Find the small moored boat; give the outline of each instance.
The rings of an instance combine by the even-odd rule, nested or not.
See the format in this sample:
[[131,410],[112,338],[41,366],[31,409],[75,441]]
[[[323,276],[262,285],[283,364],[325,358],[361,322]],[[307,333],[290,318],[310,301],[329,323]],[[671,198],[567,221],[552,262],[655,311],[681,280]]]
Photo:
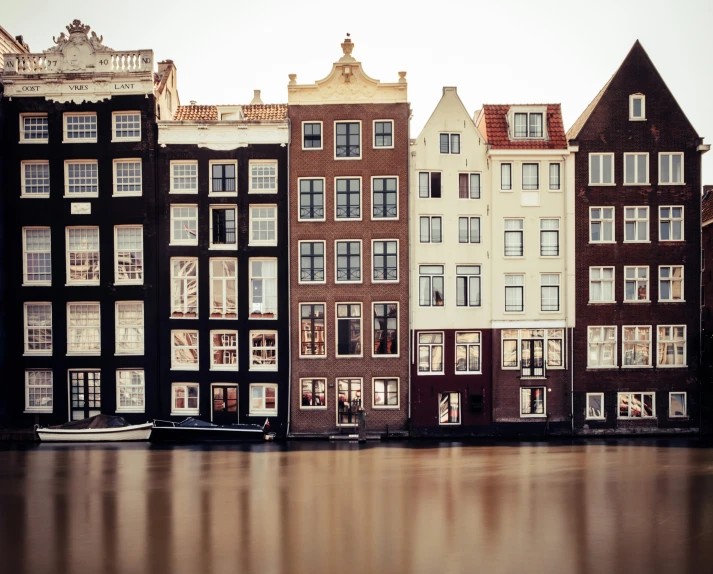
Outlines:
[[144,441],[149,439],[154,424],[150,422],[134,425],[129,424],[123,417],[100,414],[92,417],[55,426],[45,427],[35,427],[41,441],[50,442],[103,442],[126,441]]
[[215,441],[257,441],[270,440],[274,439],[274,434],[268,433],[269,425],[262,426],[250,424],[242,424],[220,425],[190,417],[180,422],[154,420],[154,427],[151,437],[152,442],[192,442]]

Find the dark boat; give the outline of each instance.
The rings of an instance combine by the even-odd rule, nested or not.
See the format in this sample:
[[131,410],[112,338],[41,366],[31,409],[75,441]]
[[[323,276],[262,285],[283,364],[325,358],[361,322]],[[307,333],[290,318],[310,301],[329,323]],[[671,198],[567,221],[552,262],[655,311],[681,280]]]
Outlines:
[[248,424],[219,425],[191,417],[183,421],[177,422],[154,420],[154,425],[151,437],[151,442],[193,442],[216,441],[259,441],[270,440],[274,439],[274,434],[267,432],[269,428],[269,423],[263,426]]

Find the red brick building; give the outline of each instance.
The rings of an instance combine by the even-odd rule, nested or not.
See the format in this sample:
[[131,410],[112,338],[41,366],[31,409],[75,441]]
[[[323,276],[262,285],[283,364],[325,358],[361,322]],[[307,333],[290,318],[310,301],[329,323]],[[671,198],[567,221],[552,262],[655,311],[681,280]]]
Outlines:
[[348,37],[342,45],[344,54],[325,79],[301,86],[291,74],[288,89],[288,114],[291,124],[290,163],[290,297],[292,346],[291,355],[291,436],[327,436],[340,433],[355,434],[359,421],[365,419],[366,433],[406,432],[409,400],[408,385],[408,167],[410,106],[407,101],[406,72],[400,72],[398,82],[387,84],[369,78],[351,55],[353,44]]
[[566,135],[575,151],[576,323],[574,347],[574,409],[575,431],[583,434],[695,432],[699,427],[700,274],[701,156],[708,149],[682,111],[638,40],[618,69]]

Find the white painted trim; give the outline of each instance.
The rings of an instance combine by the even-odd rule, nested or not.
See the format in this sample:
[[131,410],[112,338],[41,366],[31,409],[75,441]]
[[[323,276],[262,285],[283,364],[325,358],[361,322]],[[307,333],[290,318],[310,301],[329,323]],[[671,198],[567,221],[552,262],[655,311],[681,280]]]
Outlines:
[[[606,420],[605,397],[603,392],[587,392],[585,400],[585,420]],[[600,396],[601,398],[602,415],[597,417],[598,416],[589,416],[589,397],[595,395]]]
[[[350,222],[361,221],[364,219],[363,182],[362,176],[335,176],[333,179],[333,217],[335,221],[342,222]],[[338,201],[338,197],[337,184],[338,180],[359,180],[359,218],[345,217],[337,217]],[[325,217],[326,215],[326,201],[325,203]],[[325,200],[326,198],[326,192],[325,194]]]
[[[136,110],[118,110],[113,112],[112,113],[112,124],[111,131],[112,136],[111,143],[122,142],[140,142],[142,138],[142,116],[140,111]],[[116,137],[116,119],[118,115],[138,115],[139,119],[139,137]]]
[[[364,258],[363,247],[363,240],[361,239],[340,238],[334,240],[333,250],[334,258],[334,285],[343,285],[364,284],[364,266],[363,262]],[[359,260],[360,280],[338,280],[338,243],[354,243],[358,242],[360,247]],[[326,260],[325,262],[325,268],[326,266]]]
[[[623,155],[623,172],[622,186],[646,186],[650,185],[650,175],[649,152],[625,152]],[[633,156],[636,158],[639,156],[645,156],[646,160],[646,182],[641,182],[637,181],[631,182],[627,182],[627,172],[626,161],[628,156]],[[638,171],[637,160],[635,159],[634,173],[635,179],[638,177]]]
[[[115,347],[114,352],[115,356],[142,356],[145,354],[146,338],[144,301],[140,300],[123,300],[115,302],[115,311],[114,315],[115,319],[114,327],[115,335]],[[119,350],[119,339],[118,334],[119,328],[119,307],[126,304],[135,305],[140,305],[141,309],[141,326],[143,338],[141,343],[142,347],[140,352],[128,352]]]
[[[138,197],[142,196],[143,190],[143,167],[141,158],[115,158],[112,163],[113,175],[112,182],[113,180],[112,193],[112,197]],[[117,189],[118,183],[117,164],[122,163],[139,163],[139,178],[141,190],[138,192],[118,192]]]
[[[248,352],[249,350],[249,371],[277,371],[279,363],[278,344],[279,346],[278,335],[278,330],[262,329],[254,329],[249,331]],[[253,363],[253,353],[254,349],[253,344],[253,335],[274,335],[275,344],[274,348],[275,352],[275,365],[258,365]],[[269,347],[263,347],[267,349]]]
[[[396,238],[371,239],[371,268],[370,279],[372,284],[396,284],[400,282],[400,240]],[[387,279],[380,280],[374,279],[374,256],[375,258],[374,245],[375,242],[396,242],[396,279],[392,279],[386,280]]]
[[[653,339],[653,325],[628,325],[622,324],[621,327],[622,332],[621,343],[621,351],[622,361],[621,368],[626,369],[649,368],[653,367],[652,353]],[[643,328],[644,329],[649,328],[648,351],[648,363],[644,365],[626,365],[625,360],[626,354],[625,347],[627,344],[632,345],[639,345],[646,342],[638,337],[639,330]],[[631,328],[635,329],[635,338],[631,341],[626,341],[624,334],[626,328]]]
[[24,118],[41,117],[48,118],[48,113],[19,113],[19,144],[47,144],[49,141],[49,120],[48,123],[48,139],[24,139]]
[[[53,370],[50,368],[30,368],[25,370],[25,381],[24,388],[25,404],[24,413],[52,413],[54,404],[54,381]],[[48,385],[52,392],[52,406],[48,407],[28,407],[29,399],[29,372],[49,372],[51,377],[51,385]],[[42,386],[46,388],[46,385]]]
[[[685,391],[669,391],[668,410],[668,418],[673,419],[686,419],[689,417],[688,412],[688,401],[687,397],[688,393]],[[671,415],[671,400],[673,394],[683,395],[683,399],[684,415]]]
[[[234,257],[210,257],[208,262],[209,266],[209,279],[210,285],[209,289],[210,303],[210,320],[236,320],[238,317],[238,306],[237,302],[238,288],[237,278],[238,270],[238,259]],[[229,281],[235,281],[235,291],[236,297],[234,317],[227,317],[228,313],[223,313],[221,317],[213,317],[214,289],[214,281],[220,281],[225,285]],[[235,267],[235,275],[231,277],[215,277],[213,274],[213,263],[222,261],[232,262]],[[223,305],[227,308],[227,298],[224,296],[227,291],[224,285],[223,290],[224,298]]]
[[[63,112],[63,136],[62,143],[97,143],[98,139],[99,125],[96,112]],[[68,138],[68,131],[67,120],[69,116],[78,117],[83,116],[94,117],[97,133],[97,137],[91,138],[72,139]]]
[[[364,157],[363,142],[363,127],[361,119],[344,119],[340,120],[333,120],[333,159],[340,161],[360,160]],[[359,123],[359,156],[343,157],[338,157],[336,152],[337,146],[337,124],[342,123]]]
[[[377,175],[378,176],[371,176],[370,181],[370,201],[371,205],[370,214],[370,220],[375,221],[399,221],[399,199],[400,183],[398,175],[385,175],[381,176]],[[374,179],[396,179],[396,217],[374,217]],[[336,208],[336,178],[335,180],[335,210]],[[363,214],[363,209],[359,212]]]
[[[633,391],[631,392],[617,392],[617,398],[616,411],[617,419],[622,420],[636,420],[655,419],[657,418],[656,409],[656,392],[650,391],[640,391],[642,392]],[[641,394],[643,399],[643,395],[652,395],[652,402],[653,412],[652,416],[643,416],[643,403],[642,406],[642,417],[620,416],[620,395],[629,395],[629,413],[631,410],[631,395]]]
[[[632,304],[651,303],[650,296],[650,285],[651,279],[649,266],[638,265],[624,265],[623,282],[623,297],[622,302],[626,304]],[[634,281],[636,283],[640,280],[637,275],[638,271],[636,270],[646,268],[646,298],[643,300],[637,299],[626,299],[626,287],[627,281]],[[635,269],[635,277],[632,279],[627,278],[626,273],[628,269]],[[638,291],[634,293],[637,298],[638,296]]]
[[[528,419],[539,418],[546,418],[547,414],[547,405],[546,407],[548,389],[546,385],[535,385],[531,386],[522,386],[519,393],[520,399],[520,404],[519,417]],[[523,413],[523,390],[528,389],[532,390],[543,388],[543,414],[527,414]]]
[[[101,281],[101,234],[99,226],[67,226],[65,229],[65,259],[66,279],[65,284],[66,286],[85,285],[99,285]],[[98,278],[95,280],[74,280],[70,279],[70,246],[69,235],[70,230],[79,230],[82,229],[86,229],[97,230],[98,247],[96,251],[97,255],[97,262],[99,269]],[[90,251],[81,251],[85,253],[90,253]]]
[[[305,285],[326,284],[327,272],[328,258],[327,253],[326,240],[316,239],[312,240],[298,240],[298,252],[297,256],[299,260],[297,268],[298,276],[298,284]],[[323,243],[323,266],[324,280],[320,281],[306,281],[302,279],[302,262],[301,245],[305,243]]]
[[[23,331],[24,347],[23,356],[52,356],[54,349],[54,337],[53,324],[52,303],[44,301],[26,301],[23,305]],[[38,306],[49,307],[50,323],[49,327],[51,339],[49,350],[32,351],[28,349],[29,338],[28,335],[29,328],[28,321],[28,306]],[[34,328],[48,328],[39,326]]]
[[[169,194],[188,195],[197,195],[199,187],[199,177],[200,177],[197,160],[170,160],[169,165],[169,180],[170,184],[169,189]],[[196,169],[196,185],[195,190],[184,190],[186,189],[176,190],[174,187],[174,167],[179,165],[194,165]]]
[[[646,121],[646,115],[645,98],[644,94],[640,93],[636,93],[629,96],[629,121]],[[641,100],[641,117],[636,117],[634,114],[634,100],[639,99]]]
[[[298,379],[299,383],[299,406],[300,410],[311,411],[328,410],[328,379],[325,377],[302,377]],[[303,381],[313,381],[315,380],[324,381],[325,393],[324,392],[325,399],[324,405],[314,406],[306,406],[302,404],[302,387]],[[338,394],[338,388],[337,391]]]
[[[143,243],[144,230],[141,224],[128,224],[124,225],[114,225],[114,258],[114,285],[143,285],[144,283],[146,259]],[[119,280],[118,275],[119,270],[118,245],[118,231],[121,229],[141,229],[141,244],[140,248],[142,265],[141,276],[141,280]]]
[[[40,253],[50,253],[50,275],[52,275],[51,259],[52,255],[51,232],[51,227],[47,226],[26,226],[22,228],[23,267],[23,273],[22,286],[51,286],[52,281],[30,281],[27,279],[28,275],[27,254],[29,253],[27,250],[27,245],[26,232],[29,230],[41,230],[49,232],[49,240],[50,242],[49,251],[43,251]],[[35,253],[39,253],[41,252],[37,251]]]
[[[454,336],[454,373],[456,376],[473,375],[482,375],[483,357],[482,351],[483,343],[482,330],[462,330],[456,330]],[[457,348],[459,345],[468,347],[477,345],[479,348],[479,369],[476,371],[459,371],[457,368]],[[478,333],[479,337],[479,343],[458,343],[457,340],[459,334],[469,334],[472,333]],[[468,358],[466,354],[466,365],[467,367]]]
[[[278,261],[276,257],[250,257],[248,261],[249,284],[249,307],[250,311],[249,320],[274,320],[278,319],[279,302],[279,295],[280,285],[278,281],[279,271],[277,263]],[[275,262],[275,274],[274,278],[261,276],[260,279],[274,279],[275,283],[275,308],[273,312],[274,316],[272,317],[252,317],[253,301],[253,291],[252,281],[254,278],[252,274],[253,268],[253,263],[260,261]],[[267,296],[263,292],[263,297]],[[283,286],[283,288],[287,288],[287,286]],[[268,313],[272,311],[265,311]]]
[[[417,376],[437,376],[445,374],[445,365],[446,361],[445,352],[445,335],[444,331],[435,330],[416,330],[415,335],[416,341],[414,346],[417,371]],[[439,346],[442,348],[441,356],[442,358],[442,371],[431,371],[432,348]],[[419,367],[420,359],[420,353],[419,348],[421,345],[428,346],[429,350],[429,371],[421,371]],[[420,343],[420,337],[423,334],[441,334],[441,343]]]
[[[228,371],[237,372],[239,369],[239,335],[237,330],[233,329],[212,329],[209,331],[210,341],[210,358],[209,370],[214,371]],[[214,341],[214,336],[221,335],[235,336],[235,364],[218,364],[214,363],[214,354],[217,349],[233,350],[231,347],[220,346],[216,348]]]
[[[586,328],[587,362],[587,370],[612,369],[618,368],[618,332],[619,330],[617,325],[588,325]],[[603,345],[604,344],[608,344],[612,345],[613,351],[613,365],[591,365],[589,361],[590,359],[589,347],[590,343],[590,336],[589,331],[592,329],[599,329],[601,334],[604,328],[613,328],[615,337],[611,343],[601,341],[597,344]]]
[[[268,417],[273,416],[277,416],[278,412],[279,389],[277,384],[273,383],[249,383],[249,392],[248,396],[249,406],[248,416],[264,416]],[[263,406],[263,408],[253,409],[252,402],[252,389],[255,387],[261,387],[263,390],[262,401],[264,406],[265,402],[265,389],[270,388],[274,388],[275,392],[275,409],[268,409]]]
[[[296,200],[298,222],[326,222],[326,200],[327,194],[326,181],[326,177],[298,177],[297,180],[297,202]],[[322,201],[323,217],[319,218],[301,218],[301,206],[300,202],[301,194],[300,187],[301,189],[301,182],[305,180],[308,181],[321,180],[323,189],[322,192]]]
[[[146,395],[145,372],[143,368],[123,368],[116,368],[115,375],[116,413],[144,413],[146,404]],[[120,404],[120,389],[119,380],[121,372],[133,372],[133,371],[141,373],[141,380],[143,392],[143,401],[144,405],[143,408],[121,407]]]
[[[659,234],[659,242],[666,243],[680,243],[685,242],[685,209],[683,205],[660,205],[658,208],[658,220],[659,224],[658,228]],[[661,225],[662,221],[661,212],[664,208],[672,209],[677,208],[681,208],[681,239],[661,239]],[[670,216],[664,219],[671,222],[678,220],[673,217],[673,213],[671,212]]]
[[[50,197],[51,189],[51,181],[50,164],[49,160],[23,160],[20,162],[21,178],[21,183],[20,198],[42,198],[46,199]],[[48,169],[50,191],[45,194],[25,194],[26,184],[26,178],[25,167],[29,165],[47,165]]]
[[[400,398],[401,400],[401,377],[382,376],[380,377],[372,377],[371,382],[372,409],[379,410],[399,410],[401,407]],[[375,384],[377,380],[395,380],[397,384],[397,405],[377,405],[375,401]],[[362,398],[364,393],[362,388]],[[385,390],[388,396],[388,390]]]
[[[100,181],[98,165],[98,161],[94,159],[81,159],[77,160],[64,160],[64,197],[67,198],[83,197],[94,198],[99,197],[99,183]],[[96,180],[97,192],[69,193],[69,164],[86,165],[95,165],[97,168],[97,176]]]
[[[590,206],[589,209],[589,222],[588,220],[589,231],[588,235],[590,244],[598,245],[599,244],[616,244],[616,210],[615,206]],[[607,221],[611,221],[612,231],[612,240],[608,241],[601,240],[597,241],[592,240],[591,226],[592,224],[592,209],[598,209],[602,210],[607,209],[612,209],[612,216],[611,220],[600,218],[596,221],[602,222]]]
[[[324,128],[322,120],[306,120],[301,122],[301,147],[302,151],[320,151],[324,149]],[[304,147],[305,136],[304,129],[305,124],[320,124],[320,147]]]
[[[401,316],[400,303],[397,301],[372,301],[371,306],[371,357],[374,359],[380,359],[401,358]],[[395,304],[397,312],[396,318],[397,324],[396,332],[397,354],[374,354],[375,344],[375,322],[374,307],[379,304],[384,305],[390,305]]]
[[[308,301],[298,303],[299,319],[299,325],[298,329],[300,334],[299,339],[299,359],[326,359],[328,356],[328,332],[327,309],[327,302],[315,302]],[[302,305],[322,305],[324,313],[323,322],[324,320],[324,329],[323,333],[324,343],[324,353],[319,355],[306,355],[302,354],[302,329],[301,325],[302,317]]]
[[[372,149],[376,150],[387,149],[394,149],[395,139],[395,123],[393,119],[376,119],[372,121]],[[391,130],[392,146],[376,146],[376,122],[386,122],[391,123]]]
[[[170,412],[171,416],[188,415],[200,415],[200,386],[198,383],[178,382],[173,382],[171,385],[171,410]],[[175,407],[175,388],[181,386],[186,387],[185,396],[186,406],[188,402],[188,387],[195,387],[198,391],[197,402],[198,408],[190,408],[186,407],[179,409]]]
[[[66,318],[67,356],[101,356],[101,337],[102,333],[101,322],[101,306],[99,301],[70,301],[66,303]],[[99,334],[99,350],[86,352],[80,351],[74,351],[70,350],[70,347],[72,339],[70,335],[71,326],[70,315],[70,308],[75,305],[92,305],[96,306],[98,313],[96,328]],[[93,328],[94,326],[85,325],[83,328]]]
[[[209,207],[209,250],[227,250],[234,251],[238,249],[238,209],[236,204],[211,204]],[[235,243],[217,244],[213,244],[213,212],[217,210],[225,210],[223,211],[233,210],[234,214],[235,230]]]
[[[335,320],[334,318],[335,330],[335,358],[340,359],[345,359],[362,358],[364,355],[364,343],[365,339],[364,334],[364,302],[360,301],[335,301],[334,306]],[[360,323],[360,354],[339,355],[339,343],[338,339],[339,335],[339,322],[340,318],[338,313],[338,305],[359,305],[360,311],[359,321]],[[341,318],[343,320],[350,320],[355,318],[347,315],[346,317]]]
[[[200,368],[200,333],[198,329],[192,329],[184,328],[182,329],[171,329],[170,334],[171,340],[170,344],[171,360],[170,371],[198,371]],[[177,363],[175,351],[178,349],[192,349],[193,345],[177,346],[175,344],[174,333],[178,333],[195,334],[196,338],[196,343],[195,347],[196,353],[196,364],[182,365]]]
[[[177,203],[175,204],[169,204],[169,221],[170,229],[169,246],[175,246],[179,245],[184,246],[198,246],[198,241],[199,227],[198,222],[199,218],[198,211],[198,204],[187,204]],[[185,240],[178,240],[173,237],[174,229],[174,209],[178,209],[180,208],[196,208],[196,214],[195,220],[196,224],[196,236],[194,240],[189,239]],[[186,221],[193,221],[192,217],[191,219],[186,219]]]
[[[588,162],[587,166],[588,172],[588,186],[593,187],[611,187],[616,186],[616,182],[615,173],[616,169],[615,154],[610,152],[604,152],[600,153],[588,153]],[[601,158],[605,156],[610,156],[612,160],[611,164],[612,166],[610,175],[611,179],[611,183],[593,183],[591,177],[591,171],[592,169],[591,160],[593,156],[597,156]],[[604,172],[603,161],[600,161],[600,180],[603,179]]]
[[[658,265],[658,302],[675,303],[685,303],[685,265],[675,265]],[[681,287],[681,299],[663,299],[661,295],[661,270],[663,267],[667,267],[671,268],[671,273],[673,273],[673,269],[677,267],[681,269],[681,275],[680,279]],[[672,286],[674,279],[672,274],[671,277],[663,279],[671,282]],[[671,294],[673,294],[673,287],[671,290]],[[676,277],[675,281],[680,281]]]
[[[278,246],[278,235],[279,229],[278,224],[279,212],[277,204],[265,204],[251,203],[248,208],[249,214],[249,231],[248,246]],[[260,209],[262,208],[270,208],[274,209],[274,218],[270,220],[274,222],[275,226],[274,231],[275,236],[274,240],[269,240],[262,241],[253,239],[253,225],[254,221],[253,214],[253,209]],[[236,219],[236,242],[237,240],[237,233],[238,229],[237,222],[237,216]],[[267,219],[263,221],[271,221]]]
[[[248,163],[248,194],[267,194],[274,195],[278,193],[279,187],[279,164],[277,159],[263,159],[259,160],[251,159]],[[275,186],[274,190],[270,189],[253,189],[253,180],[252,167],[259,165],[274,165],[275,171]]]
[[[674,186],[679,185],[686,185],[685,181],[685,154],[682,152],[659,152],[658,155],[658,185]],[[678,182],[674,182],[668,181],[669,182],[662,181],[661,176],[662,171],[661,168],[662,156],[673,156],[677,155],[681,157],[681,175],[682,181]],[[673,160],[669,160],[669,177],[672,173],[671,164]]]
[[[208,180],[209,188],[208,195],[212,197],[234,197],[238,195],[238,183],[239,179],[238,174],[238,160],[223,159],[225,160],[212,159],[214,160],[209,160],[208,173]],[[214,165],[233,165],[235,168],[235,191],[231,192],[213,192],[213,183],[212,170]]]

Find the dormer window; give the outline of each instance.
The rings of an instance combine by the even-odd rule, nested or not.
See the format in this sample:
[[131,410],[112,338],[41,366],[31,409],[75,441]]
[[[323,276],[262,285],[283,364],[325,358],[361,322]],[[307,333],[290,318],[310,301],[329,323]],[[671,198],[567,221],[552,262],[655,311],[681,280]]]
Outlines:
[[543,113],[514,113],[514,138],[543,138]]
[[632,94],[629,98],[629,117],[630,121],[641,121],[646,120],[645,113],[645,96],[642,94]]

